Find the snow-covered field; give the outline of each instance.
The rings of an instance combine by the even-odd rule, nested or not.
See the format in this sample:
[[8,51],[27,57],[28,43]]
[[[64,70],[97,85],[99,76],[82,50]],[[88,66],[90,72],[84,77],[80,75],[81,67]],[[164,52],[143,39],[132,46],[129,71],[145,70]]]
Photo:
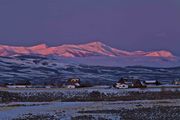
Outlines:
[[[39,115],[48,114],[51,119],[52,117],[52,120],[58,119],[56,120],[70,120],[78,116],[92,116],[95,118],[104,118],[114,120],[119,120],[122,116],[118,114],[113,114],[113,111],[118,110],[126,109],[131,110],[139,108],[151,108],[155,106],[172,106],[170,107],[176,106],[180,107],[180,99],[175,99],[171,100],[168,99],[164,100],[147,100],[127,101],[105,102],[57,102],[37,103],[13,103],[3,104],[1,105],[0,114],[0,119],[3,120],[12,120],[13,118],[26,117],[34,115]],[[105,113],[98,113],[85,112],[88,111],[104,111]],[[112,114],[106,114],[105,110],[106,111],[110,111],[108,110],[112,110]]]
[[72,94],[85,92],[89,93],[93,91],[98,91],[102,93],[117,93],[121,94],[131,92],[153,92],[170,91],[180,91],[180,86],[175,86],[167,85],[165,86],[152,86],[145,88],[135,88],[121,89],[117,89],[110,86],[99,86],[89,87],[73,89],[61,88],[2,88],[0,89],[1,91],[5,91],[19,93],[29,93],[33,92],[37,93],[40,92],[38,93],[45,92],[52,92],[50,93],[56,92],[60,92],[65,94],[69,94],[72,93]]
[[[34,97],[40,96],[44,93],[50,93],[50,95],[54,96],[58,94],[62,94],[62,96],[69,98],[78,96],[85,101],[76,101],[75,99],[69,99],[73,101],[64,101],[58,100],[43,102],[25,102],[27,101],[21,102],[6,102],[0,104],[0,120],[19,120],[30,119],[35,120],[39,117],[39,120],[87,120],[101,119],[120,120],[131,120],[126,118],[126,114],[130,113],[134,111],[138,111],[140,112],[135,114],[139,114],[142,113],[142,115],[149,115],[153,118],[159,117],[168,118],[169,116],[178,118],[174,120],[179,120],[180,116],[177,112],[180,112],[180,88],[174,88],[170,86],[166,88],[156,88],[134,89],[118,89],[110,88],[107,86],[96,86],[91,88],[69,89],[2,89],[0,90],[12,93],[16,93],[27,96]],[[93,101],[94,99],[89,101],[83,98],[89,96],[86,96],[94,92],[97,94],[89,95],[92,97],[101,97],[101,94],[105,95],[106,97],[102,99],[97,99],[97,101]],[[116,100],[110,99],[108,101],[108,95],[115,95]],[[169,113],[165,114],[163,113],[164,109],[169,109]],[[158,112],[158,114],[154,113],[148,112],[151,111]],[[137,96],[143,95],[143,98],[140,96],[140,100]],[[130,99],[123,99],[127,97]],[[153,96],[152,98],[148,93]],[[132,94],[138,94],[135,96]],[[174,111],[176,113],[170,113]],[[146,119],[149,120],[154,120],[152,119]],[[98,93],[102,93],[99,95]],[[15,98],[12,99],[15,100]]]

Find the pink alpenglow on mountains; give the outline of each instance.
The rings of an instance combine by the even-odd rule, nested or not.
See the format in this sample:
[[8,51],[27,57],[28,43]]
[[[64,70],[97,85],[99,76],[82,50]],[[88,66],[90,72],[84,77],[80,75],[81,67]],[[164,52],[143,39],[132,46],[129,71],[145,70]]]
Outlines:
[[136,57],[140,56],[157,57],[169,58],[173,58],[175,57],[171,52],[162,50],[163,51],[156,51],[148,52],[140,51],[130,52],[113,48],[104,44],[100,42],[92,42],[90,43],[77,45],[67,44],[59,46],[53,47],[49,47],[45,44],[42,44],[30,47],[26,47],[20,46],[21,47],[14,46],[0,45],[0,56],[7,56],[26,55],[41,55],[45,56],[54,55],[62,57],[70,58],[73,57],[82,57],[99,56],[118,57],[118,56],[123,57],[123,56],[128,57]]

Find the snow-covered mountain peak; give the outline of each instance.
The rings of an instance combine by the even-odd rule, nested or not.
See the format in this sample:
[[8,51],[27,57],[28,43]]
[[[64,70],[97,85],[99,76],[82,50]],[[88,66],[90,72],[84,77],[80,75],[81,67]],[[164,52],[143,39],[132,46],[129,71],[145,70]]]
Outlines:
[[38,50],[41,49],[47,49],[49,47],[45,44],[40,44],[30,47],[30,49]]
[[149,56],[160,57],[176,57],[170,52],[165,50],[161,50],[161,51],[150,52],[145,55],[145,56]]
[[93,42],[90,42],[90,43],[75,45],[77,44],[67,44],[59,46],[51,47],[49,47],[45,44],[40,44],[35,46],[29,47],[28,47],[20,46],[22,47],[4,45],[0,45],[0,56],[5,56],[24,55],[29,55],[36,54],[48,56],[49,55],[54,55],[62,57],[87,57],[98,56],[117,57],[140,57],[138,58],[145,57],[158,57],[169,58],[173,58],[175,57],[171,52],[163,50],[159,51],[146,52],[142,51],[138,51],[132,52],[116,49],[104,44],[104,43],[97,41]]
[[91,42],[86,44],[82,44],[85,45],[97,47],[102,46],[107,46],[103,43],[98,41],[94,41],[96,42]]

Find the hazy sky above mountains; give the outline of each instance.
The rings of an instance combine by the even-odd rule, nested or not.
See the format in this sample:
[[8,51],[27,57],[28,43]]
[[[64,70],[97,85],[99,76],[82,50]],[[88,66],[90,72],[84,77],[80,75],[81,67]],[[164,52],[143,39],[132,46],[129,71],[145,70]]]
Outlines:
[[163,49],[172,51],[175,54],[180,56],[180,0],[0,0],[0,44],[17,45],[22,45],[29,46],[41,43],[45,43],[51,46],[56,46],[62,44],[66,44],[70,43],[74,44],[85,43],[95,41],[100,41],[113,47],[126,50],[143,50],[147,51],[152,50],[158,50]]

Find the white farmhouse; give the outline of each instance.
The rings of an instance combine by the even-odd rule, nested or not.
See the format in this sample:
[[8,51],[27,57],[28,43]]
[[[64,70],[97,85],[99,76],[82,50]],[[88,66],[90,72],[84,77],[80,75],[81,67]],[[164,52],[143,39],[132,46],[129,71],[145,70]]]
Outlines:
[[128,87],[128,85],[123,83],[116,83],[115,87],[121,89],[127,89]]
[[73,89],[77,87],[74,85],[67,85],[66,88]]

